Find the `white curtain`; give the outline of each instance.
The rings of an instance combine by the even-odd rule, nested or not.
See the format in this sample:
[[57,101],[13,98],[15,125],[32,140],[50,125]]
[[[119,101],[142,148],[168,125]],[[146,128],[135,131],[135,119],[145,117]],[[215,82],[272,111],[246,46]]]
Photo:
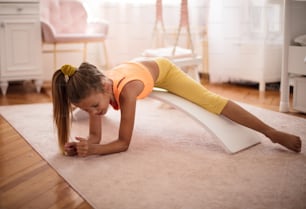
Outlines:
[[208,23],[209,64],[209,73],[211,82],[224,82],[233,80],[262,81],[276,81],[280,79],[281,71],[282,29],[282,18],[283,0],[277,0],[211,0],[210,3]]

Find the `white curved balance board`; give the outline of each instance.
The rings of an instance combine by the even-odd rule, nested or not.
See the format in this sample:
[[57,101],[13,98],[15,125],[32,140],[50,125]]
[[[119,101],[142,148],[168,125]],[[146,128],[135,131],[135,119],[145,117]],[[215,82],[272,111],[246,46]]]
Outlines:
[[260,143],[263,137],[260,133],[238,124],[226,118],[227,117],[217,115],[210,112],[191,102],[180,97],[162,90],[154,90],[150,95],[150,97],[159,100],[176,108],[185,113],[201,125],[208,129],[221,141],[225,148],[229,153],[236,153],[243,150]]

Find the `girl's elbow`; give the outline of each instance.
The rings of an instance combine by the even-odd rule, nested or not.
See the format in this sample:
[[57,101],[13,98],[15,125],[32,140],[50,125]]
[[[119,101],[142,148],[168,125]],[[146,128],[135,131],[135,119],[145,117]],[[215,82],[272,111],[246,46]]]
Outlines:
[[130,143],[126,142],[124,142],[122,146],[122,152],[124,152],[128,151]]
[[125,140],[121,139],[119,140],[120,144],[120,151],[123,152],[127,151],[129,149],[130,141],[131,140]]
[[131,139],[131,137],[127,137],[125,136],[119,135],[118,142],[118,146],[121,148],[119,148],[121,152],[124,152],[128,150],[130,145]]

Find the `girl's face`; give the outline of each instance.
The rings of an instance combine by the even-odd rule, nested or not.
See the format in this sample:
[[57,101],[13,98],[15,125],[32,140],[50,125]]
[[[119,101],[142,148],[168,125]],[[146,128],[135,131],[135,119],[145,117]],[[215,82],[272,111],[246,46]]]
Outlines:
[[74,104],[74,105],[87,112],[91,115],[105,115],[108,109],[111,97],[111,95],[107,93],[101,93],[93,92],[88,96],[79,102],[80,103]]

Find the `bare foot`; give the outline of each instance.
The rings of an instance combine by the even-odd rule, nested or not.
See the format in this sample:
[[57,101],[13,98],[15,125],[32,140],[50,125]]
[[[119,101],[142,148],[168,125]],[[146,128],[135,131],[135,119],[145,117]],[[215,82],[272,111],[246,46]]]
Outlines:
[[267,131],[266,134],[267,137],[270,138],[273,143],[278,143],[287,148],[293,151],[297,152],[301,152],[301,148],[302,144],[300,137],[294,135],[279,131],[272,129],[274,130]]

